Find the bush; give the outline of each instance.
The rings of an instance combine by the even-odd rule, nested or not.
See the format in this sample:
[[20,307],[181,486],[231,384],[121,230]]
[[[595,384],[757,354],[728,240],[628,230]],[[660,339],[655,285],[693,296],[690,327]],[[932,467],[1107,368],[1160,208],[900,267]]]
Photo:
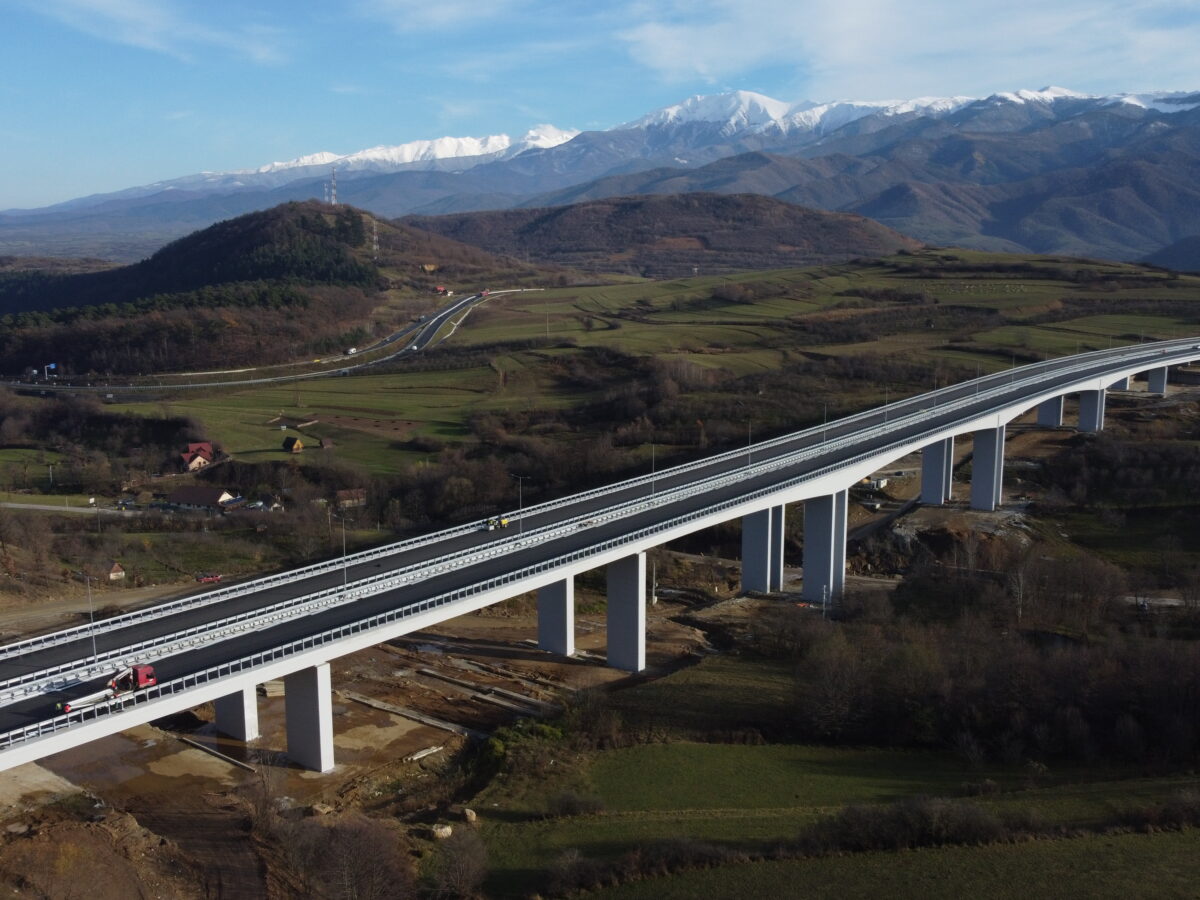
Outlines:
[[580,815],[591,815],[604,811],[604,804],[598,797],[579,794],[573,791],[565,791],[555,795],[548,803],[547,818],[562,818]]
[[859,852],[959,845],[980,845],[1007,839],[1008,831],[993,813],[973,804],[937,798],[916,797],[885,806],[863,805],[848,806],[836,814],[814,824],[800,839],[804,852],[819,855],[841,852]]

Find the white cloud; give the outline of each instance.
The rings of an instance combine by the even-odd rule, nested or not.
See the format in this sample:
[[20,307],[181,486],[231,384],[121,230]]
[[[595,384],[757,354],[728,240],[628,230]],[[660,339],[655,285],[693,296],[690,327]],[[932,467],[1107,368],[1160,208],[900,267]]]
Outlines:
[[273,27],[247,25],[236,28],[214,27],[197,21],[187,14],[185,6],[175,0],[16,0],[35,12],[49,16],[71,27],[101,39],[187,59],[197,50],[219,48],[260,63],[274,63],[283,61],[281,33]]
[[1200,12],[1195,4],[1165,0],[1059,0],[1053,4],[1038,0],[917,0],[904,4],[888,0],[708,0],[703,5],[672,0],[638,0],[629,7],[632,25],[618,34],[633,58],[668,81],[685,82],[699,78],[713,84],[768,67],[793,68],[810,97],[818,99],[916,96],[921,94],[976,93],[1056,83],[1091,91],[1200,87],[1200,56],[1193,51],[1200,38]]

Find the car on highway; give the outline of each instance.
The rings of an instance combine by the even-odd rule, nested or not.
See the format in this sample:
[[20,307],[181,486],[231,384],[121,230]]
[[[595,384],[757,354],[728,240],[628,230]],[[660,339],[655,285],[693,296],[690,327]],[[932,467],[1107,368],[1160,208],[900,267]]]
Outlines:
[[195,577],[197,582],[202,583],[219,583],[222,579],[222,575],[217,573],[211,573],[204,572],[200,573],[197,573]]

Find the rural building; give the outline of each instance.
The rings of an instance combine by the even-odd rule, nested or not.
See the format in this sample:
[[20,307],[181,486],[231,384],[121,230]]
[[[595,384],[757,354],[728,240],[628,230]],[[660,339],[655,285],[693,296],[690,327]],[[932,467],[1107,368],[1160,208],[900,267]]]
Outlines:
[[108,581],[118,581],[125,578],[126,572],[119,562],[113,561],[109,567],[108,576]]
[[218,510],[223,508],[226,504],[235,499],[233,495],[225,489],[217,487],[196,485],[181,487],[170,493],[166,498],[166,502],[171,505],[183,509],[191,509]]
[[282,444],[282,449],[287,452],[292,453],[300,453],[304,448],[303,441],[298,437],[290,436],[285,438]]
[[365,488],[354,489],[338,490],[335,494],[335,505],[340,509],[356,508],[365,506],[367,501],[367,493]]
[[211,442],[189,443],[187,449],[181,455],[181,460],[186,471],[196,471],[212,463],[215,458],[215,452]]

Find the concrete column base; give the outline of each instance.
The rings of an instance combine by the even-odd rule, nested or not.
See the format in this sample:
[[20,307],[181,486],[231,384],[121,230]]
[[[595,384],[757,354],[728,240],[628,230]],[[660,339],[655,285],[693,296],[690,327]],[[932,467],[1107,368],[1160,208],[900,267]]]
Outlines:
[[1043,401],[1037,408],[1037,425],[1044,427],[1060,427],[1063,422],[1064,397],[1060,396]]
[[257,702],[257,694],[255,688],[247,688],[219,698],[214,703],[216,718],[216,727],[219,732],[240,741],[248,742],[260,737]]
[[783,586],[784,552],[785,518],[786,507],[782,504],[771,508],[771,533],[769,579],[769,589],[773,591],[781,590]]
[[824,606],[832,606],[843,592],[845,583],[845,552],[848,491],[841,491],[831,494],[804,500],[804,537],[802,597],[807,602]]
[[742,587],[744,591],[765,592],[782,589],[785,508],[781,505],[743,516],[742,521]]
[[926,446],[922,451],[922,467],[921,502],[926,505],[937,506],[942,505],[951,499],[952,489],[954,438],[950,437]]
[[568,577],[538,590],[537,595],[538,617],[538,645],[540,649],[563,656],[571,656],[575,653],[574,638],[574,577]]
[[1081,391],[1079,403],[1079,430],[1088,433],[1095,433],[1101,431],[1104,426],[1106,391],[1098,390]]
[[646,564],[645,553],[638,552],[609,564],[607,568],[607,661],[611,667],[635,673],[645,669]]
[[1148,378],[1148,392],[1161,395],[1167,394],[1168,378],[1168,367],[1162,367],[1150,370],[1147,374]]
[[287,748],[289,758],[301,766],[317,772],[328,772],[334,768],[334,748],[330,665],[324,664],[303,669],[284,677]]
[[1002,484],[1003,480],[1005,425],[992,429],[987,429],[975,432],[972,469],[971,499],[970,504],[972,509],[987,511],[993,510],[1002,503]]

